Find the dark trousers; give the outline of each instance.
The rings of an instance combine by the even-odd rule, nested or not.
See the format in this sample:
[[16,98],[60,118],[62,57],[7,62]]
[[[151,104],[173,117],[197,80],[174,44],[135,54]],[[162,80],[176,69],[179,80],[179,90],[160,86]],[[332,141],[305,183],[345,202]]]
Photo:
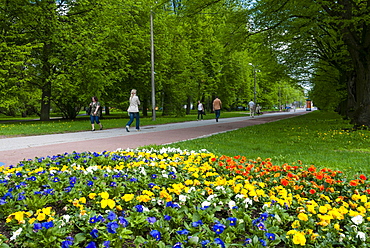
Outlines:
[[215,110],[216,119],[218,119],[220,116],[220,110]]
[[198,120],[200,115],[201,119],[203,119],[203,111],[202,110],[198,110],[198,116],[197,118]]
[[138,130],[140,129],[139,124],[140,126],[140,119],[139,112],[132,112],[128,113],[130,114],[130,119],[126,125],[126,126],[130,126],[134,120],[135,118],[136,120],[136,129]]

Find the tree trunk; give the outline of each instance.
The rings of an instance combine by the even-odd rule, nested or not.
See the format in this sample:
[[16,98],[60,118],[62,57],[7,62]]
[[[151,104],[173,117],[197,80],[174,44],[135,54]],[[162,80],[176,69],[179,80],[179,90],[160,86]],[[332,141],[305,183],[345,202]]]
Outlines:
[[41,108],[40,119],[41,121],[45,121],[50,120],[50,112],[51,100],[50,102],[51,94],[51,82],[46,82],[45,85],[42,90]]
[[355,79],[356,93],[356,101],[355,110],[353,118],[353,121],[356,126],[364,125],[370,127],[370,70],[369,63],[360,63],[361,65],[357,71],[357,75]]

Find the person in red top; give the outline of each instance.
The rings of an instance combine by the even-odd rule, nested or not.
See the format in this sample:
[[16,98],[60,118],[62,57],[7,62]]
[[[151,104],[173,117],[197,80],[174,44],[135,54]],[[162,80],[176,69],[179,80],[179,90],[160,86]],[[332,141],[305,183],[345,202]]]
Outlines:
[[219,99],[217,95],[215,99],[213,102],[213,110],[215,113],[216,117],[216,121],[217,123],[220,116],[220,111],[222,107],[222,103],[220,99]]

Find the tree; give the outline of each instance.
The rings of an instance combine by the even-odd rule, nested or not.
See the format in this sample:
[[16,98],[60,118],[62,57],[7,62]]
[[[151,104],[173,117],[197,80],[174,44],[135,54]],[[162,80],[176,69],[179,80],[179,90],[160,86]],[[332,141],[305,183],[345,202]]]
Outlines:
[[[288,36],[291,40],[283,45],[287,47],[300,44],[302,47],[296,51],[306,51],[306,59],[300,62],[301,68],[306,70],[305,75],[312,75],[316,68],[313,67],[322,59],[334,66],[343,74],[340,79],[346,78],[348,98],[352,97],[354,112],[351,117],[355,125],[365,125],[370,126],[370,55],[369,51],[370,41],[370,28],[368,14],[368,10],[370,6],[370,2],[345,0],[333,1],[320,0],[294,1],[290,0],[282,1],[268,0],[258,1],[255,23],[260,31],[268,31],[274,35],[275,45],[280,38],[280,42],[285,41]],[[344,67],[349,57],[351,66]],[[285,54],[285,60],[289,59],[289,55]],[[297,58],[291,61],[299,61]]]

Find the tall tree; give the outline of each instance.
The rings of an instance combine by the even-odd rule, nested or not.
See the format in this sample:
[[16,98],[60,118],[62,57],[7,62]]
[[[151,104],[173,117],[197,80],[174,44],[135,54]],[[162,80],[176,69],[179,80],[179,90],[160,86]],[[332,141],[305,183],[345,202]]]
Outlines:
[[[370,55],[369,51],[370,45],[370,33],[369,16],[368,12],[370,5],[370,1],[360,1],[342,0],[338,1],[316,0],[295,1],[291,0],[282,1],[268,0],[260,0],[255,6],[258,10],[255,21],[254,22],[259,31],[264,31],[273,30],[274,38],[278,37],[283,41],[290,37],[290,41],[284,46],[292,46],[292,44],[301,44],[304,49],[300,49],[297,51],[306,51],[305,65],[301,62],[301,68],[306,71],[305,75],[310,76],[315,70],[314,65],[318,65],[318,60],[323,59],[342,68],[341,72],[345,75],[339,78],[347,78],[347,92],[348,96],[353,96],[354,112],[351,118],[356,125],[365,125],[370,126]],[[350,59],[350,64],[353,68],[346,68],[342,66]],[[289,56],[286,54],[285,59]]]

